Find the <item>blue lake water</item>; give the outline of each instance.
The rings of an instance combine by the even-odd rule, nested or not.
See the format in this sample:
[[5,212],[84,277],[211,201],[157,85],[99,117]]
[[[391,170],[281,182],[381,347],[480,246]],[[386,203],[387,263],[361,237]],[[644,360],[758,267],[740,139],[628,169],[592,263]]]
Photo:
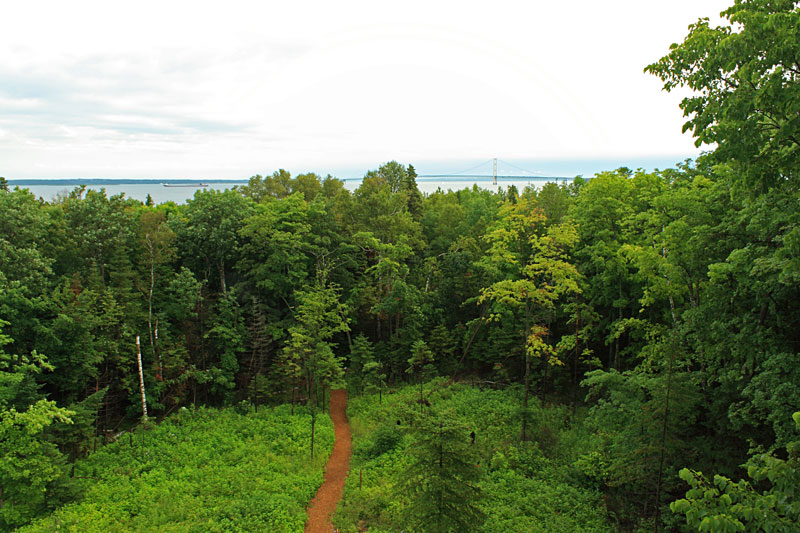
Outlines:
[[[682,156],[663,156],[659,157],[635,157],[596,159],[515,160],[511,163],[498,159],[497,172],[498,176],[531,175],[524,178],[498,178],[498,185],[493,185],[491,177],[474,177],[478,176],[491,176],[494,170],[492,160],[448,160],[420,162],[416,169],[420,176],[417,180],[419,189],[427,195],[438,190],[460,190],[474,185],[491,190],[504,189],[512,185],[521,191],[527,186],[540,187],[553,178],[541,178],[537,176],[560,176],[558,183],[570,182],[572,176],[581,175],[588,178],[601,171],[615,169],[622,166],[649,171],[674,167],[676,162],[687,158]],[[108,196],[123,193],[128,197],[143,201],[150,195],[156,203],[172,202],[183,203],[194,196],[197,187],[165,187],[158,181],[147,183],[117,183],[89,186],[95,189],[105,187]],[[302,169],[303,172],[314,171],[323,176],[331,172],[343,180],[347,189],[353,191],[361,184],[366,168],[354,167],[333,169]],[[59,195],[65,195],[75,186],[46,184],[47,180],[42,178],[42,184],[32,183],[25,185],[33,194],[48,201]],[[216,181],[204,180],[211,188],[221,190],[245,184],[246,180],[216,179]],[[424,177],[424,175],[451,174],[444,178]],[[294,176],[298,169],[289,169]],[[14,179],[7,176],[13,187]]]
[[[197,190],[202,189],[197,187],[164,187],[161,183],[133,184],[121,183],[123,184],[93,185],[87,188],[97,189],[104,188],[108,196],[124,193],[126,197],[145,202],[148,193],[156,204],[168,202],[183,203],[192,198]],[[506,179],[498,178],[498,186],[493,185],[491,179],[456,178],[437,179],[419,178],[418,187],[422,193],[429,194],[439,190],[459,190],[477,185],[478,187],[496,191],[498,187],[504,190],[514,184],[521,192],[526,186],[540,187],[549,180],[539,178],[521,179]],[[66,185],[24,185],[37,197],[41,197],[46,201],[50,201],[59,196],[65,196],[75,187]],[[221,190],[243,185],[248,182],[231,180],[218,182],[209,181],[207,188]],[[360,179],[349,179],[344,181],[345,187],[352,192],[362,183]]]
[[[93,185],[86,188],[98,190],[104,188],[108,196],[123,194],[127,197],[145,202],[149,193],[155,203],[163,203],[171,201],[177,203],[184,203],[194,196],[195,192],[201,188],[194,187],[165,187],[160,183],[136,184],[123,183],[108,185]],[[24,185],[32,194],[45,200],[50,201],[59,196],[65,196],[76,187],[65,185]],[[244,185],[247,181],[227,181],[222,183],[208,182],[209,188],[220,189],[220,190],[230,188],[236,185]]]

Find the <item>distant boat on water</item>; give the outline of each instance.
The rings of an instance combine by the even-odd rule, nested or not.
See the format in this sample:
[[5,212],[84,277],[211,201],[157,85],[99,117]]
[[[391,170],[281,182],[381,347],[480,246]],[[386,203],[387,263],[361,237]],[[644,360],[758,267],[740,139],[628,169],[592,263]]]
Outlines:
[[165,187],[193,187],[198,188],[203,187],[207,187],[210,186],[206,183],[202,183],[180,184],[173,184],[163,183],[161,184]]

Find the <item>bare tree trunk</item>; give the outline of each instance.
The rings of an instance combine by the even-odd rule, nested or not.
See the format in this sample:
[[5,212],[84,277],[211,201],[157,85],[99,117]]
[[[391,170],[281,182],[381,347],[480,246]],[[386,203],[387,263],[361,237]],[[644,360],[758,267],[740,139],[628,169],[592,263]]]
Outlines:
[[220,260],[218,265],[218,269],[220,277],[220,281],[222,292],[223,294],[227,294],[224,260]]
[[138,367],[140,383],[140,389],[142,400],[142,408],[143,416],[142,418],[144,422],[147,422],[148,418],[146,402],[146,397],[144,381],[143,375],[143,371],[141,351],[140,342],[140,338],[137,334],[136,339],[136,343],[138,359]]
[[158,357],[159,365],[159,378],[162,382],[164,378],[163,369],[163,364],[160,350],[158,346],[158,317],[156,317],[154,330],[155,344],[155,350]]

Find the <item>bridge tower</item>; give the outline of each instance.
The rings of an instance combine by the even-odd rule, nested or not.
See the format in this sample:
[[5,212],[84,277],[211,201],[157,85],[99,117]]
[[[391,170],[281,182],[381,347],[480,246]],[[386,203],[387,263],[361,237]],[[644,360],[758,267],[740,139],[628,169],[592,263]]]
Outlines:
[[497,186],[497,158],[493,158],[493,185]]

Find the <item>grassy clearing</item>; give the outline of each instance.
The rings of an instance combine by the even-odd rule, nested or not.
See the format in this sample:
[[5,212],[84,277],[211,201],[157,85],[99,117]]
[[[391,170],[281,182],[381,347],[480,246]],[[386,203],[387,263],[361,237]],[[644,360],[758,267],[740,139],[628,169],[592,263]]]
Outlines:
[[328,415],[318,416],[316,428],[316,456],[313,462],[309,459],[310,415],[300,408],[293,416],[288,405],[242,414],[233,409],[218,410],[201,408],[195,411],[184,410],[151,429],[140,429],[101,449],[76,465],[75,474],[82,486],[83,498],[20,530],[26,532],[72,531],[77,532],[142,531],[178,532],[302,532],[305,521],[305,508],[322,482],[324,466],[334,444],[333,426]]

